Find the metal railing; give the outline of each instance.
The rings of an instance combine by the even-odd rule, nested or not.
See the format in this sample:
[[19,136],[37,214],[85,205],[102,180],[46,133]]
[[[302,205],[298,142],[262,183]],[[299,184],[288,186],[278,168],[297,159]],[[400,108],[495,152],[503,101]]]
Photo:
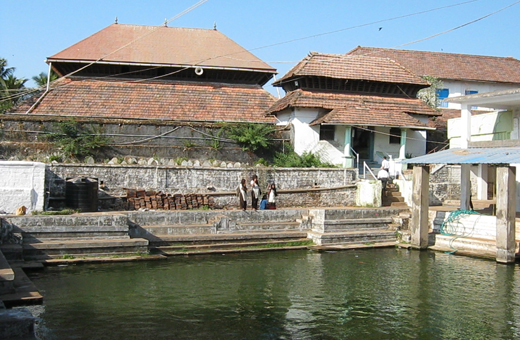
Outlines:
[[363,162],[363,178],[366,179],[366,171],[364,170],[368,169],[368,171],[372,177],[375,179],[373,180],[377,180],[377,176],[375,175],[371,169],[366,163],[367,162]]
[[359,165],[360,165],[359,162],[360,162],[359,157],[359,153],[357,153],[351,146],[350,149],[355,156],[356,158],[356,164],[355,168],[357,168],[359,172]]

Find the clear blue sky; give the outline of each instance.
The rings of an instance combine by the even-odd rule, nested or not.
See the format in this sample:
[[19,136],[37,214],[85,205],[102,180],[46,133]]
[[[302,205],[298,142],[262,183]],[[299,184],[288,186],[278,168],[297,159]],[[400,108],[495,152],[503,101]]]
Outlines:
[[[363,46],[412,49],[417,50],[514,57],[520,60],[520,47],[518,35],[520,31],[520,3],[489,17],[451,32],[417,43],[403,47],[399,46],[454,28],[494,12],[518,0],[479,0],[448,8],[350,29],[347,28],[398,17],[464,2],[464,0],[443,0],[429,1],[407,0],[366,0],[362,1],[340,0],[306,1],[298,0],[210,0],[170,23],[169,26],[200,28],[212,28],[215,21],[220,31],[277,69],[280,77],[311,51],[327,53],[345,53],[359,45]],[[15,76],[22,78],[29,78],[47,70],[45,59],[113,23],[116,16],[122,24],[162,25],[165,19],[171,19],[199,1],[197,0],[59,0],[0,0],[0,58],[7,59],[9,66],[16,67]],[[258,49],[265,46],[337,30],[344,30],[339,32]],[[275,94],[273,87],[268,84],[265,88]]]

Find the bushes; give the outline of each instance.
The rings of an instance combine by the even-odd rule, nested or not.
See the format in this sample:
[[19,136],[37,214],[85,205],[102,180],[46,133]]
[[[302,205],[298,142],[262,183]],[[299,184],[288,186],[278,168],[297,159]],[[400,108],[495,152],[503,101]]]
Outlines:
[[269,149],[273,143],[273,135],[275,131],[275,127],[270,124],[237,123],[239,124],[229,125],[227,127],[227,133],[228,137],[236,142],[241,146],[243,151],[250,151],[255,152]]
[[91,155],[96,151],[101,148],[108,145],[109,139],[105,136],[102,135],[100,129],[88,128],[72,119],[66,121],[58,122],[55,125],[58,132],[49,133],[49,137],[61,150],[66,156],[73,157],[82,157]]
[[319,155],[311,154],[313,153],[304,152],[301,156],[297,154],[289,147],[287,153],[280,152],[276,152],[274,159],[274,165],[280,167],[336,167],[336,166],[330,163],[325,162],[321,161]]

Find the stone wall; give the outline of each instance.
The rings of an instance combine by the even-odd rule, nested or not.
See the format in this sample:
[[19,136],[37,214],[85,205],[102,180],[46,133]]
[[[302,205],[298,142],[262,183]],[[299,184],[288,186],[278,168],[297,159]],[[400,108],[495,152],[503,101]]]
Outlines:
[[46,185],[51,197],[58,198],[65,198],[65,184],[67,179],[78,177],[95,178],[106,187],[105,192],[112,196],[124,196],[126,192],[125,188],[138,189],[148,189],[173,194],[177,193],[184,194],[194,193],[199,194],[209,194],[215,197],[216,206],[220,208],[229,208],[237,206],[236,189],[241,179],[245,178],[248,184],[253,174],[258,176],[261,188],[264,193],[268,183],[275,183],[278,189],[278,207],[294,207],[313,206],[317,207],[340,206],[354,206],[356,201],[356,187],[357,173],[354,169],[322,168],[280,168],[262,167],[240,168],[190,167],[167,166],[76,164],[52,164],[47,166]]
[[[225,136],[223,123],[200,123],[146,119],[117,119],[89,118],[76,117],[75,120],[87,130],[92,130],[109,138],[109,146],[105,147],[97,153],[96,159],[100,161],[111,158],[128,156],[137,157],[181,158],[196,159],[211,159],[247,163],[253,163],[259,158],[251,153],[244,152],[240,146]],[[9,114],[0,116],[0,159],[8,159],[14,155],[19,159],[44,161],[43,157],[47,157],[54,152],[52,145],[46,138],[49,132],[58,132],[57,123],[69,119],[58,116],[38,116]]]

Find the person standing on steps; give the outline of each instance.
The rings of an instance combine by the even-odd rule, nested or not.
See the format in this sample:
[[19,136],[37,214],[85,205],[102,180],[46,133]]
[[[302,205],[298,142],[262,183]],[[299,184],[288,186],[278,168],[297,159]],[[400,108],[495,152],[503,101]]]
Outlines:
[[386,190],[387,183],[389,180],[389,172],[382,167],[381,168],[379,171],[377,176],[380,181],[381,179],[382,185],[382,196],[383,196]]
[[389,172],[390,164],[389,160],[388,162],[386,155],[385,157],[384,155],[383,160],[381,164],[381,169],[383,169],[388,172]]
[[247,199],[246,192],[247,194],[246,180],[244,179],[242,179],[240,184],[238,185],[237,190],[237,195],[239,198],[240,209],[241,209],[244,211],[246,211],[247,205]]
[[269,185],[268,190],[268,209],[276,209],[276,198],[277,194],[276,187],[274,183],[273,183]]
[[256,174],[252,176],[251,185],[252,207],[254,210],[258,210],[258,202],[261,194],[260,189],[258,182],[258,178]]

